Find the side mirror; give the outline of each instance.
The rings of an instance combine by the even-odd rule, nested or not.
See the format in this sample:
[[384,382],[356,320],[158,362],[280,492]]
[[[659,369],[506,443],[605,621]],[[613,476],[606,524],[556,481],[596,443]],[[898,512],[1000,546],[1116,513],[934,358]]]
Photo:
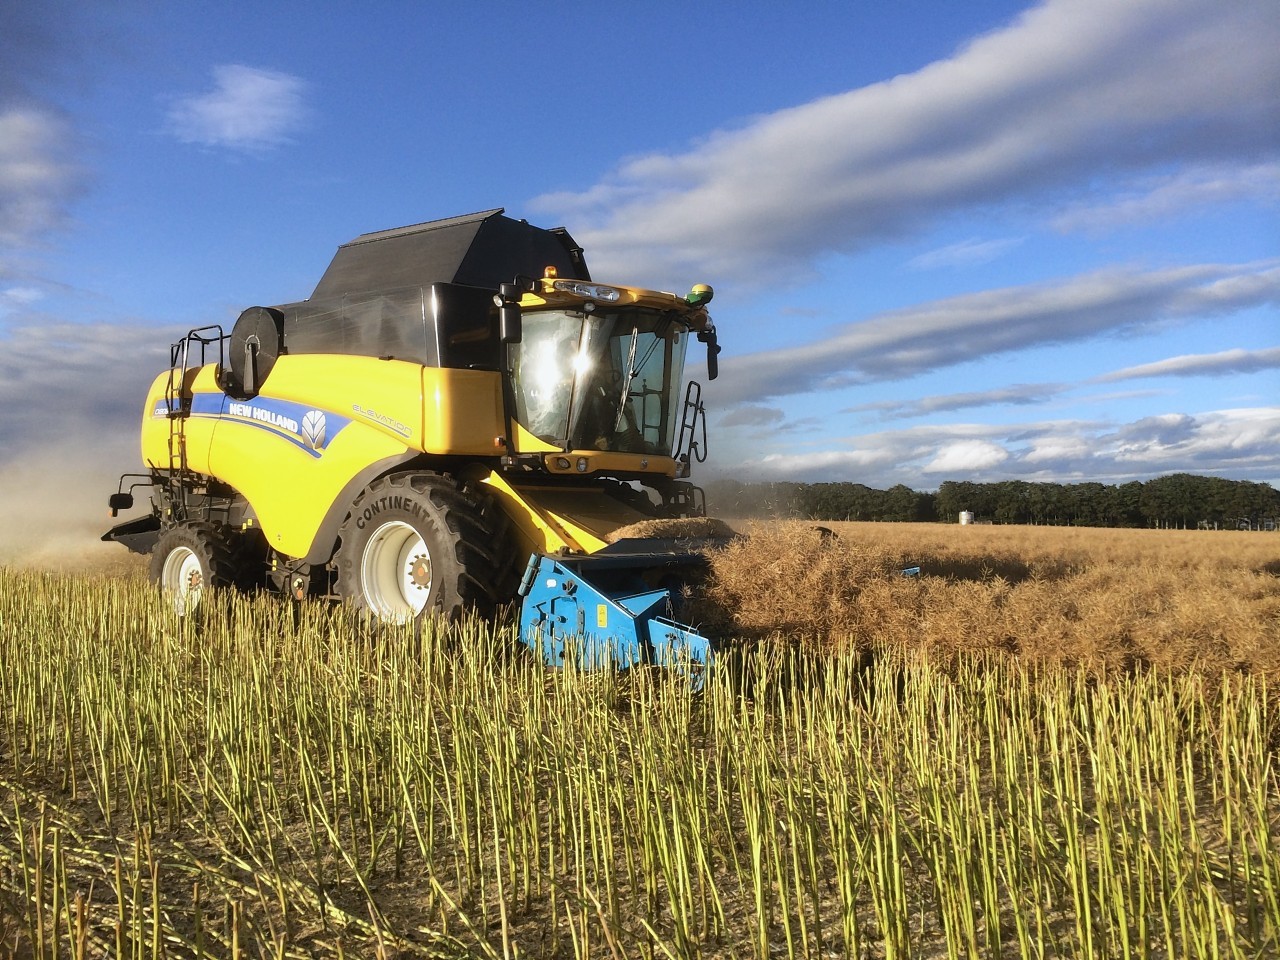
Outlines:
[[716,330],[714,326],[709,324],[704,330],[698,333],[698,340],[707,344],[707,358],[708,380],[715,380],[718,376],[718,355],[721,349],[718,343]]
[[522,339],[522,324],[521,309],[518,302],[506,302],[501,305],[499,313],[500,337],[503,343],[509,344],[520,343]]
[[119,492],[114,494],[110,495],[108,505],[111,511],[113,517],[117,516],[119,511],[131,509],[134,505],[134,498],[131,492]]
[[522,339],[522,329],[521,310],[519,301],[524,290],[521,283],[501,283],[499,294],[495,295],[494,300],[499,309],[500,340],[506,344],[520,343]]

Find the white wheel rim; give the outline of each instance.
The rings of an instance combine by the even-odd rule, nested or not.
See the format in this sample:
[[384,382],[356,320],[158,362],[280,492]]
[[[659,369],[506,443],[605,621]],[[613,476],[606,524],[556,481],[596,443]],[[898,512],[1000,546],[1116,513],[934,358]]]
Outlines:
[[171,597],[175,611],[180,615],[185,614],[197,606],[204,588],[204,576],[199,557],[189,547],[177,547],[169,553],[165,560],[161,582],[162,590]]
[[373,613],[382,619],[397,622],[404,622],[418,616],[426,605],[431,591],[432,577],[431,558],[423,537],[407,522],[395,521],[384,524],[374,531],[364,549],[361,561],[361,588],[366,604]]

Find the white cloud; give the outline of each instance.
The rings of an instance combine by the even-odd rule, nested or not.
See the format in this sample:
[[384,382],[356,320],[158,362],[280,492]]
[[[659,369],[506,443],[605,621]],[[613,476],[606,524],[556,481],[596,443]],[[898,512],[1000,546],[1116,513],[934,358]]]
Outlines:
[[1237,475],[1251,466],[1272,470],[1273,477],[1280,459],[1280,408],[1253,408],[1210,412],[1196,415],[1170,414],[1145,418],[1116,431],[1105,449],[1118,463],[1139,464],[1154,471],[1203,467],[1219,470],[1229,464]]
[[764,457],[743,459],[732,466],[732,475],[742,480],[846,480],[884,489],[901,482],[914,489],[930,489],[946,479],[988,482],[1010,479],[1068,482],[1120,483],[1175,472],[1197,472],[1272,483],[1280,476],[1280,407],[1218,410],[1198,413],[1164,413],[1121,424],[1082,420],[1037,421],[1002,425],[980,424],[927,425],[844,437],[826,449],[778,450]]
[[214,67],[215,88],[209,92],[180,99],[171,106],[168,117],[171,131],[180,141],[254,152],[285,144],[303,125],[308,114],[304,101],[306,85],[303,79],[281,72],[233,64]]
[[745,404],[728,411],[719,421],[719,426],[723,427],[744,426],[774,426],[781,423],[785,418],[785,414],[781,409],[759,405]]
[[44,290],[33,287],[16,286],[3,290],[0,294],[6,300],[12,303],[25,306],[35,303],[45,296]]
[[740,477],[748,481],[753,479],[826,477],[832,475],[871,471],[879,473],[891,467],[894,462],[894,455],[887,450],[868,449],[864,450],[829,450],[791,455],[771,454],[746,464],[746,472]]
[[858,250],[967,208],[1043,196],[1063,186],[1078,189],[1113,177],[1188,163],[1240,165],[1280,149],[1280,22],[1272,0],[1129,0],[1047,0],[1002,29],[977,39],[952,57],[906,75],[757,118],[738,130],[723,130],[682,154],[636,157],[585,191],[542,196],[537,205],[576,223],[574,234],[591,252],[595,272],[654,277],[667,286],[695,274],[747,280],[758,275],[802,274],[821,252]]
[[715,399],[722,404],[817,391],[826,388],[911,376],[987,356],[1048,344],[1080,341],[1155,322],[1225,314],[1262,304],[1280,302],[1280,261],[1235,265],[1196,265],[1157,271],[1111,270],[1094,272],[1051,283],[1004,288],[957,296],[880,314],[839,328],[817,342],[721,359],[722,378],[715,383]]
[[920,469],[926,473],[944,473],[954,477],[964,477],[971,474],[984,471],[1001,464],[1009,458],[1009,453],[1001,446],[993,442],[981,440],[966,440],[944,446],[935,458]]
[[1167,218],[1191,209],[1241,201],[1271,204],[1280,203],[1280,162],[1239,166],[1229,165],[1199,166],[1162,177],[1146,179],[1113,199],[1073,205],[1052,219],[1052,226],[1062,231],[1111,229],[1117,226]]
[[1095,382],[1111,382],[1130,379],[1171,376],[1191,376],[1196,375],[1219,376],[1280,368],[1280,347],[1249,351],[1239,348],[1208,354],[1182,355],[1146,364],[1124,368],[1095,378]]
[[42,241],[44,235],[63,224],[67,205],[81,189],[84,173],[72,159],[72,135],[67,123],[51,110],[32,107],[15,107],[0,111],[0,246],[27,250]]
[[1065,384],[1051,383],[1035,384],[1017,384],[1004,388],[924,397],[907,401],[886,401],[860,405],[841,412],[877,411],[885,418],[911,418],[935,413],[982,407],[1004,405],[1032,405],[1041,403],[1061,393],[1067,388]]
[[1089,458],[1091,454],[1090,445],[1083,435],[1060,434],[1033,438],[1030,442],[1026,451],[1020,458],[1023,463],[1035,465],[1042,464],[1049,465],[1066,462],[1076,462]]
[[[920,489],[923,464],[936,458],[942,448],[956,443],[994,441],[1000,437],[1000,429],[978,424],[919,425],[901,430],[875,432],[844,438],[837,449],[810,450],[806,449],[780,451],[738,463],[731,468],[734,475],[746,480],[761,479],[850,479],[885,488],[901,481]],[[713,463],[713,471],[721,465]]]
[[1023,238],[1004,238],[995,240],[981,241],[974,237],[964,241],[926,252],[910,259],[907,265],[912,268],[924,270],[945,267],[971,267],[993,261],[1023,242]]

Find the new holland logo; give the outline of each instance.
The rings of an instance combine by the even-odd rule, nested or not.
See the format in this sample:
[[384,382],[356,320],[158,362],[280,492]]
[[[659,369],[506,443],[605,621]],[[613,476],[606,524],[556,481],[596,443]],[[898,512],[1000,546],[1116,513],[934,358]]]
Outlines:
[[321,411],[312,409],[303,416],[301,427],[302,435],[309,447],[317,450],[322,448],[325,442],[326,426],[325,414]]

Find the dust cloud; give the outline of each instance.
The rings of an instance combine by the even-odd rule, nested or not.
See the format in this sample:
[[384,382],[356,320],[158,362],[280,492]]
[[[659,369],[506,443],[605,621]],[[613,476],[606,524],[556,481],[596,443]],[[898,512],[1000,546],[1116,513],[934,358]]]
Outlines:
[[105,439],[88,437],[49,448],[21,451],[0,463],[0,566],[66,572],[125,572],[140,568],[144,561],[118,544],[101,542],[102,533],[121,520],[144,513],[148,505],[144,490],[135,509],[112,520],[107,507],[107,497],[115,491],[120,474],[140,469],[135,437]]

